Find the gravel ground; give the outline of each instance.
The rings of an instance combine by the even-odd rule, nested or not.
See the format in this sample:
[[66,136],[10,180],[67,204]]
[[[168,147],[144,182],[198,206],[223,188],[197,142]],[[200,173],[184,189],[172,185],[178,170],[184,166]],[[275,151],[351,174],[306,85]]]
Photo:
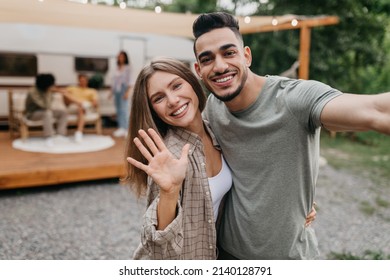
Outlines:
[[0,192],[0,259],[60,259],[64,260],[73,259],[81,260],[86,259],[130,259],[139,241],[140,218],[144,210],[143,201],[138,202],[128,189],[118,184],[116,180],[100,181],[48,187],[35,189],[24,189],[4,192]]
[[317,219],[313,225],[317,234],[320,249],[322,253],[321,258],[325,259],[329,258],[329,254],[333,252],[338,253],[348,253],[358,256],[363,256],[365,251],[369,250],[390,257],[390,182],[383,182],[379,185],[366,178],[361,175],[355,175],[344,171],[336,170],[327,165],[321,168],[316,192],[317,212]]
[[[143,200],[137,202],[133,194],[125,187],[118,184],[116,180],[105,180],[39,188],[4,191],[0,191],[0,260],[43,259],[81,259],[129,259],[139,241],[139,230],[141,216],[144,210]],[[336,170],[327,165],[321,168],[317,191],[316,201],[318,205],[318,215],[314,224],[317,234],[323,259],[327,259],[331,252],[362,255],[366,249],[390,255],[390,186],[380,188],[367,179]]]

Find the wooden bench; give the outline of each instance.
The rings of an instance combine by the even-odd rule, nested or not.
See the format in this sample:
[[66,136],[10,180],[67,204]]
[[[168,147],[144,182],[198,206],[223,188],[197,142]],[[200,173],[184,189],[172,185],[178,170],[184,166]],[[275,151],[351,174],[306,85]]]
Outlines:
[[[26,139],[29,137],[29,133],[30,129],[37,128],[42,128],[44,122],[40,121],[35,121],[27,119],[25,115],[25,101],[27,97],[27,90],[11,90],[11,88],[8,92],[9,118],[8,122],[9,124],[10,137],[15,139],[18,134],[22,139]],[[86,129],[88,125],[92,125],[96,134],[102,134],[102,124],[100,112],[99,111],[99,107],[86,113],[85,118]],[[66,109],[68,112],[68,122],[69,126],[77,125],[78,118],[77,114],[74,113],[67,109],[63,99],[62,95],[58,93],[54,93],[53,100],[53,107]]]

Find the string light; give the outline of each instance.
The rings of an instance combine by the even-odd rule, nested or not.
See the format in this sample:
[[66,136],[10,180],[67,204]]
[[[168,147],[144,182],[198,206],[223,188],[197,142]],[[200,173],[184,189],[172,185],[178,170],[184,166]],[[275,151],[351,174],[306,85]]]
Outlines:
[[88,0],[69,0],[67,1],[79,3],[82,4],[88,4]]
[[293,26],[297,26],[298,24],[298,20],[297,19],[293,19],[291,22],[292,27]]
[[249,16],[247,16],[244,18],[244,22],[248,24],[251,22],[251,17]]

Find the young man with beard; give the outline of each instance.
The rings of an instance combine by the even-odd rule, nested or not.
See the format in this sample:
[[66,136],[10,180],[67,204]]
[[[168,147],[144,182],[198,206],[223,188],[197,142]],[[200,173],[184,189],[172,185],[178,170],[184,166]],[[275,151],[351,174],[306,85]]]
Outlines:
[[219,242],[219,257],[229,259],[316,259],[319,255],[316,237],[312,227],[303,226],[303,222],[313,205],[319,166],[319,139],[321,127],[336,131],[358,131],[373,130],[390,135],[390,94],[366,95],[345,94],[320,82],[290,79],[274,76],[259,76],[250,70],[252,57],[250,48],[244,45],[236,19],[230,14],[218,12],[200,15],[193,25],[193,32],[195,37],[194,48],[196,59],[195,69],[207,88],[211,93],[204,114],[216,136],[233,176],[233,188],[225,203],[225,210],[218,236]]

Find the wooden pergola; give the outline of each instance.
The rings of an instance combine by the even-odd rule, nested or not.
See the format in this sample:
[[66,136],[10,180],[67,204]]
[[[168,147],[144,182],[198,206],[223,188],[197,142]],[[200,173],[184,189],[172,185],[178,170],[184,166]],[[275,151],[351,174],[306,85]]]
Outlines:
[[245,28],[241,33],[246,34],[260,32],[270,32],[275,31],[296,29],[300,29],[300,39],[299,62],[299,78],[304,79],[309,79],[310,46],[311,42],[311,29],[315,27],[330,25],[334,25],[339,23],[339,18],[336,16],[326,16],[306,17],[300,16],[290,15],[291,19],[290,21],[281,23],[264,26],[252,26]]
[[[81,4],[63,0],[37,1],[39,0],[0,0],[0,23],[24,23],[67,26],[99,29],[104,30],[108,29],[136,33],[145,33],[167,35],[193,38],[192,31],[192,25],[198,14],[161,13],[157,14],[152,11],[128,8],[124,9],[109,6],[88,4]],[[238,17],[240,27],[240,31],[244,34],[294,29],[300,29],[299,78],[308,79],[309,75],[310,39],[311,31],[314,27],[337,24],[340,20],[335,16],[320,16],[310,17],[295,15],[282,15],[280,16],[251,16],[250,18]]]

